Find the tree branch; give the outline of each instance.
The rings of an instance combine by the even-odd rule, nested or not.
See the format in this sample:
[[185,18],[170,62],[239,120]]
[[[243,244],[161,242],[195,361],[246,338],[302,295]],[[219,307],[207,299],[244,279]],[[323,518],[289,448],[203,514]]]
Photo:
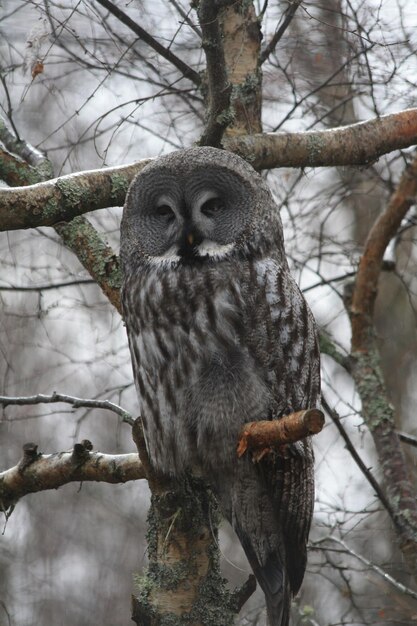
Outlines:
[[285,415],[279,419],[258,421],[245,424],[242,429],[238,444],[237,453],[240,458],[248,449],[255,453],[255,459],[260,460],[264,454],[272,448],[295,442],[317,433],[321,431],[324,425],[324,415],[319,409],[309,409]]
[[203,35],[202,44],[205,53],[207,64],[206,74],[208,87],[208,111],[206,127],[199,142],[199,146],[210,146],[219,147],[225,130],[233,120],[233,116],[230,111],[230,99],[232,86],[228,78],[221,31],[218,18],[219,7],[217,3],[212,0],[201,0],[198,5],[198,16]]
[[143,468],[136,453],[117,455],[104,454],[99,452],[91,452],[92,444],[87,439],[75,445],[72,451],[44,455],[37,452],[37,445],[33,443],[28,443],[23,446],[24,455],[17,465],[0,473],[0,508],[8,517],[20,498],[30,493],[52,489],[56,489],[65,484],[72,482],[78,482],[91,481],[113,483],[123,483],[134,480],[145,478]]
[[[258,169],[268,169],[276,167],[308,167],[350,165],[366,165],[388,152],[417,144],[417,108],[330,130],[295,133],[257,134],[250,136],[229,137],[224,140],[227,149],[239,154]],[[146,159],[135,163],[118,167],[87,171],[69,175],[31,186],[0,189],[0,231],[52,225],[60,221],[68,221],[81,214],[98,209],[123,205],[127,188],[134,177],[150,160]]]
[[301,4],[303,0],[293,0],[289,5],[287,9],[284,14],[284,19],[275,32],[269,43],[261,53],[260,58],[261,65],[265,62],[274,51],[278,43],[281,39],[291,22],[297,10]]
[[413,160],[405,169],[397,186],[385,210],[376,220],[366,240],[364,252],[360,261],[353,294],[351,310],[352,326],[352,350],[357,351],[365,350],[369,335],[369,331],[373,324],[372,318],[377,291],[377,285],[384,255],[386,248],[400,226],[403,219],[411,206],[416,203],[417,185],[417,153]]
[[99,4],[100,4],[104,7],[121,22],[127,26],[131,30],[143,41],[160,55],[167,60],[182,73],[184,77],[192,81],[195,85],[199,86],[201,82],[201,78],[199,74],[173,53],[170,49],[163,46],[147,32],[118,7],[108,0],[97,0]]
[[366,240],[364,252],[360,261],[352,298],[352,305],[348,306],[352,329],[352,373],[362,404],[362,414],[373,438],[384,477],[388,499],[393,510],[401,548],[413,574],[417,574],[417,505],[413,486],[402,447],[396,429],[396,417],[394,409],[388,397],[380,362],[380,356],[376,342],[373,321],[373,313],[383,255],[388,244],[397,231],[403,218],[412,204],[416,201],[417,183],[417,155],[401,176],[400,181],[385,210],[376,220]]
[[[13,155],[6,156],[6,154],[11,153],[20,157],[36,174],[37,181],[50,179],[53,174],[51,165],[48,159],[37,149],[30,144],[17,137],[8,127],[4,119],[0,117],[0,140],[8,152],[0,151],[0,172],[3,172],[4,159],[8,159]],[[13,169],[9,160],[9,170]],[[22,185],[22,182],[17,183]]]
[[101,236],[86,218],[79,216],[68,223],[55,224],[55,229],[66,246],[75,253],[81,263],[87,270],[100,287],[110,302],[121,315],[120,293],[121,281],[121,272],[119,259],[111,247],[102,240]]
[[278,167],[301,167],[369,165],[383,155],[394,150],[406,148],[417,144],[417,108],[413,108],[354,124],[327,130],[287,133],[268,133],[226,138],[224,144],[227,149],[238,154],[250,162],[255,169],[270,169]]
[[97,408],[112,411],[121,417],[123,422],[133,425],[135,421],[131,415],[120,406],[107,400],[102,401],[91,399],[85,399],[55,392],[50,395],[39,394],[31,396],[13,397],[15,396],[0,396],[0,404],[5,408],[12,405],[17,406],[23,406],[40,404],[59,403],[64,403],[72,405],[74,409],[83,407],[86,408]]
[[149,163],[152,159],[146,159],[129,165],[88,171],[67,175],[30,186],[0,189],[0,230],[10,230],[52,225],[62,221],[68,222],[77,216],[88,212],[112,206],[123,206],[128,187],[134,176]]
[[324,396],[322,396],[322,404],[327,414],[329,415],[344,441],[347,449],[366,479],[374,490],[378,498],[387,511],[394,523],[396,523],[396,514],[385,495],[381,487],[378,483],[357,452],[341,421],[337,412],[331,408]]

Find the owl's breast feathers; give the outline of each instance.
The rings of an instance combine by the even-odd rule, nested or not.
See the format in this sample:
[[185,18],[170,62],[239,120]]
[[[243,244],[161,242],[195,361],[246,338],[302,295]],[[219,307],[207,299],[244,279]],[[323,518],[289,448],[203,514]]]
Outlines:
[[274,417],[309,406],[316,402],[318,393],[317,346],[313,320],[303,298],[286,268],[281,268],[271,259],[252,262],[240,259],[209,265],[178,265],[162,270],[146,265],[133,281],[126,280],[123,290],[123,304],[142,416],[151,457],[162,472],[177,473],[187,467],[214,462],[228,465],[235,461],[235,449],[240,427],[245,422]]

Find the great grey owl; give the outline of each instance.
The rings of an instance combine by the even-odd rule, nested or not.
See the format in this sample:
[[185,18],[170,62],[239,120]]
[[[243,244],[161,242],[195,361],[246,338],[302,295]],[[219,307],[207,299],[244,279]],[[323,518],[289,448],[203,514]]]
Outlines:
[[306,565],[306,544],[311,520],[314,494],[313,457],[309,440],[289,445],[285,451],[270,452],[257,464],[247,454],[238,460],[236,450],[241,425],[254,420],[277,419],[286,414],[317,405],[320,385],[318,340],[315,324],[306,302],[290,274],[285,255],[279,211],[264,180],[243,159],[220,149],[204,147],[179,151],[160,158],[145,167],[130,186],[124,209],[121,231],[121,257],[124,275],[122,302],[148,452],[157,471],[178,477],[186,470],[197,472],[208,480],[224,514],[234,528],[266,598],[270,626],[288,625],[290,601],[301,585]]

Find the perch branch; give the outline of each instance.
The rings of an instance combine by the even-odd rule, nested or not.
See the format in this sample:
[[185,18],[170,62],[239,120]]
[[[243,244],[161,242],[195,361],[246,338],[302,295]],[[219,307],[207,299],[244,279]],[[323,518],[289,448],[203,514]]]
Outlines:
[[136,453],[117,455],[104,454],[99,452],[91,452],[92,444],[87,439],[75,445],[72,451],[45,455],[38,453],[36,444],[28,443],[23,446],[23,457],[16,466],[0,473],[0,508],[9,515],[19,499],[27,494],[57,488],[70,482],[91,481],[113,483],[123,483],[145,477],[143,468]]
[[224,139],[225,148],[240,155],[251,163],[255,169],[270,169],[278,167],[304,167],[369,165],[383,155],[394,150],[410,147],[417,144],[417,108],[412,108],[392,114],[342,127],[320,131],[269,133],[242,136]]
[[120,406],[107,400],[102,401],[91,399],[84,399],[54,392],[50,395],[39,394],[31,396],[14,397],[12,396],[0,396],[0,403],[4,408],[13,405],[18,405],[22,406],[39,404],[60,403],[66,403],[71,405],[75,408],[98,408],[112,411],[121,417],[123,422],[133,425],[134,421],[132,416]]
[[[276,167],[306,167],[350,165],[366,165],[388,152],[417,144],[417,108],[330,130],[293,133],[259,134],[224,139],[226,148],[243,156],[257,169],[268,169]],[[72,174],[31,186],[0,189],[0,230],[10,230],[51,225],[61,221],[69,221],[78,215],[111,206],[123,206],[128,186],[134,177],[150,160],[146,159],[133,164]]]
[[248,449],[252,451],[261,451],[270,448],[296,442],[309,436],[318,433],[322,430],[324,423],[324,415],[319,409],[308,409],[284,416],[280,419],[251,422],[244,425],[241,431],[237,452],[239,457],[243,455]]
[[44,182],[29,186],[0,189],[0,230],[10,230],[52,225],[62,221],[68,222],[77,216],[87,212],[112,206],[123,206],[128,186],[136,174],[143,169],[150,159],[144,160],[128,165],[88,171],[67,175]]

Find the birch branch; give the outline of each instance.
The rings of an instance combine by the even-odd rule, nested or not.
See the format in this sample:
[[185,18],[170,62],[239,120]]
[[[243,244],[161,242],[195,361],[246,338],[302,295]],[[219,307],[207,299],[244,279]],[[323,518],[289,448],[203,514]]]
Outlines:
[[[227,149],[241,155],[257,169],[269,169],[277,167],[302,167],[367,165],[378,159],[381,155],[417,144],[417,107],[352,125],[329,130],[292,133],[258,134],[225,138],[224,142]],[[110,168],[80,172],[30,186],[0,189],[0,230],[10,230],[52,225],[62,221],[68,221],[87,212],[112,206],[123,206],[128,186],[135,176],[150,160],[146,159],[132,164]]]
[[74,450],[46,455],[38,453],[36,444],[28,443],[23,446],[23,457],[16,466],[0,473],[0,508],[9,516],[19,499],[28,494],[51,489],[56,489],[63,485],[71,482],[90,481],[113,483],[121,483],[144,478],[145,476],[138,454],[134,453],[117,455],[105,454],[98,452],[91,452],[92,444],[87,440],[74,445]]

